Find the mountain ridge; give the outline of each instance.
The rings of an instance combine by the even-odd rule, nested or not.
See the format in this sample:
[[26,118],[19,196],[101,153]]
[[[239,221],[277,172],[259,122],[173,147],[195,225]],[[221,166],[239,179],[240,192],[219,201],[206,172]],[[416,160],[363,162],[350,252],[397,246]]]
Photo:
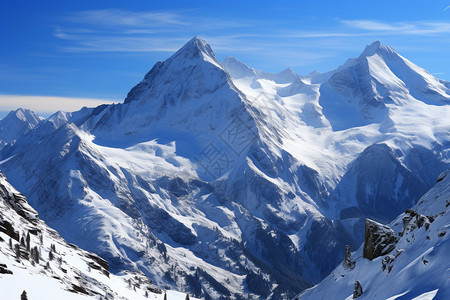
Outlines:
[[[141,270],[162,286],[187,290],[197,296],[254,299],[262,297],[276,299],[293,295],[323,278],[341,261],[345,244],[357,245],[362,239],[357,230],[365,216],[377,217],[384,213],[373,208],[386,203],[399,203],[392,206],[395,216],[419,198],[423,190],[430,187],[430,180],[420,179],[424,173],[429,179],[448,165],[449,124],[438,115],[450,112],[447,105],[430,105],[405,92],[400,94],[388,84],[384,96],[397,97],[394,101],[379,101],[390,112],[368,120],[361,111],[360,99],[352,96],[362,92],[354,82],[375,80],[366,71],[360,79],[341,67],[322,83],[295,74],[290,70],[268,76],[249,72],[250,76],[235,78],[215,59],[213,51],[200,38],[195,38],[164,62],[157,63],[121,104],[107,105],[71,113],[58,113],[0,152],[1,166],[12,182],[24,192],[42,215],[51,207],[57,212],[70,202],[72,215],[64,223],[57,214],[45,220],[67,238],[107,258],[113,269]],[[338,100],[351,103],[351,113],[342,116],[328,108]],[[89,224],[92,238],[89,242],[81,237]],[[381,172],[371,174],[368,162],[376,163]],[[388,195],[383,201],[377,197],[386,182],[390,183],[383,195]],[[371,183],[372,189],[357,189],[361,180]],[[331,77],[351,74],[342,84]],[[336,128],[336,121],[349,120],[343,128]],[[382,95],[368,85],[372,96]],[[402,104],[406,96],[410,104]]]

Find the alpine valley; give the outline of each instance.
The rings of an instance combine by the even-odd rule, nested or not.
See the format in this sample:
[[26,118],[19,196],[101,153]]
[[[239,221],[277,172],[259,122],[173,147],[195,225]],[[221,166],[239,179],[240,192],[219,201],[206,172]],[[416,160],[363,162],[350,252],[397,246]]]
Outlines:
[[[379,41],[367,46],[359,57],[350,59],[334,71],[300,76],[290,69],[277,73],[267,73],[252,68],[230,56],[219,63],[210,45],[196,36],[164,62],[158,62],[129,93],[123,103],[87,108],[74,112],[59,112],[44,120],[31,111],[20,109],[0,121],[0,167],[10,183],[26,197],[41,219],[58,232],[53,234],[58,250],[76,253],[77,261],[107,260],[110,279],[83,273],[85,277],[94,278],[86,288],[92,297],[139,299],[119,290],[91,287],[96,281],[108,286],[118,276],[146,276],[159,289],[177,290],[204,299],[290,299],[326,278],[324,282],[300,295],[300,299],[318,299],[321,294],[344,299],[352,293],[355,280],[360,280],[363,289],[390,280],[379,265],[359,257],[353,270],[334,269],[344,260],[346,244],[355,252],[364,241],[366,223],[398,225],[406,210],[412,208],[424,194],[434,186],[440,174],[450,167],[450,82],[438,79]],[[423,263],[407,265],[418,257],[439,257],[449,249],[448,236],[438,237],[444,227],[450,226],[449,214],[442,213],[430,226],[431,233],[416,233],[415,245],[410,246],[412,229],[403,234],[396,247],[405,250],[393,264],[391,278],[404,278],[407,272],[421,272]],[[436,288],[425,283],[405,294],[408,299],[436,289],[436,295],[448,296],[448,260],[442,259],[440,263],[429,263],[427,273],[436,277]],[[440,213],[449,201],[448,178],[425,196],[413,211],[429,216]],[[407,288],[379,290],[384,298],[399,296]],[[69,290],[81,283],[67,279]],[[9,257],[6,241],[0,257]],[[426,241],[435,245],[435,251],[424,247]],[[83,249],[71,248],[64,240]],[[7,217],[2,207],[0,220]],[[440,203],[432,203],[438,193]],[[375,294],[366,293],[368,300]]]

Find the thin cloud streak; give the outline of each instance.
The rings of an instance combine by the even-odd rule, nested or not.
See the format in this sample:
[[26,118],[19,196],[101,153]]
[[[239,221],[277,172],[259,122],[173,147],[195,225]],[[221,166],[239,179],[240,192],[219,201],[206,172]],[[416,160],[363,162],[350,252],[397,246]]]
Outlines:
[[110,104],[118,102],[109,99],[87,98],[58,97],[56,96],[35,96],[13,95],[0,95],[0,111],[8,111],[15,110],[19,108],[25,108],[33,110],[37,113],[46,114],[53,113],[59,110],[69,112],[76,111],[84,107],[95,107],[102,104]]
[[120,26],[131,27],[142,26],[149,27],[175,25],[188,25],[188,23],[182,20],[182,16],[173,12],[156,11],[136,12],[114,9],[106,9],[102,10],[96,10],[76,12],[65,18],[68,21],[75,23],[88,24],[92,25],[109,27]]
[[429,22],[425,21],[421,22],[400,22],[390,23],[371,20],[343,20],[340,22],[352,28],[369,31],[370,32],[376,32],[379,34],[384,34],[388,35],[392,34],[411,35],[434,35],[450,33],[450,22]]
[[[321,28],[312,30],[303,30],[292,27],[288,29],[276,23],[269,25],[267,19],[262,27],[261,21],[249,19],[233,19],[223,20],[202,16],[196,16],[194,11],[153,11],[135,12],[123,10],[81,11],[62,19],[65,23],[61,24],[54,30],[54,36],[62,41],[59,47],[59,51],[74,53],[147,53],[155,52],[173,54],[195,35],[202,37],[210,44],[216,53],[250,58],[254,62],[251,57],[255,55],[272,65],[293,66],[306,66],[328,61],[335,56],[341,59],[340,53],[360,48],[362,42],[369,44],[375,40],[387,41],[400,38],[410,39],[410,35],[418,35],[428,38],[437,39],[442,35],[450,33],[450,22],[417,21],[413,22],[388,22],[377,20],[335,20]],[[414,47],[419,47],[415,42]]]
[[[174,52],[195,34],[204,35],[217,51],[249,52],[267,50],[266,40],[271,39],[270,49],[278,49],[286,45],[297,51],[304,51],[305,47],[304,41],[301,45],[294,39],[306,39],[317,40],[375,36],[377,40],[384,36],[403,35],[420,35],[427,36],[450,33],[450,23],[442,22],[397,22],[391,23],[374,20],[344,20],[338,21],[337,25],[341,24],[338,30],[286,32],[282,29],[274,29],[270,33],[258,31],[258,21],[246,20],[230,20],[224,21],[196,16],[195,23],[190,24],[192,16],[188,17],[187,12],[171,11],[153,11],[137,12],[113,9],[77,12],[64,19],[76,24],[79,30],[69,28],[65,31],[59,27],[55,29],[54,36],[67,41],[68,45],[59,48],[64,52]],[[233,27],[240,28],[239,34],[223,36],[218,31]],[[83,29],[80,25],[89,27]],[[105,30],[108,26],[111,30]]]

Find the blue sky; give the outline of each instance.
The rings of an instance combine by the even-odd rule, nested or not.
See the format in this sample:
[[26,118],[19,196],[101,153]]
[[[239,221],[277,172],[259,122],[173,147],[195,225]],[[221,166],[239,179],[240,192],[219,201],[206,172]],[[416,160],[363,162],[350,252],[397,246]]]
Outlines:
[[438,77],[450,81],[450,0],[346,1],[164,1],[41,1],[2,0],[0,4],[0,118],[7,111],[22,106],[31,108],[46,116],[58,109],[73,110],[84,105],[94,106],[106,101],[121,102],[131,88],[140,81],[153,64],[168,57],[196,34],[211,44],[219,60],[229,55],[236,57],[250,66],[270,72],[277,72],[289,66],[301,75],[316,70],[323,72],[336,68],[348,58],[358,56],[367,44],[377,40],[396,49],[401,54]]

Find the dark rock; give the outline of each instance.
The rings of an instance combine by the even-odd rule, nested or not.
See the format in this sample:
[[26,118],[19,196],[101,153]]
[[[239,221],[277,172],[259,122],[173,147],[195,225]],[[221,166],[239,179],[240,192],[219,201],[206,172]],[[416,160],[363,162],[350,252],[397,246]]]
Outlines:
[[0,262],[0,274],[13,274],[13,272],[12,271],[8,269],[6,264],[1,264]]
[[21,293],[21,298],[19,299],[24,300],[28,300],[27,294],[25,290],[24,290],[22,294]]
[[359,297],[363,294],[363,290],[361,285],[358,280],[357,282],[356,280],[354,287],[353,295],[353,299],[355,299]]
[[[89,258],[93,260],[104,269],[108,271],[109,269],[109,265],[107,261],[97,255],[96,255],[92,253],[88,253],[87,256]],[[91,266],[92,268],[96,269],[98,268],[94,268],[96,267]],[[88,264],[91,265],[91,263]]]
[[403,228],[401,234],[400,232],[400,236],[403,236],[404,234],[412,231],[423,226],[424,226],[427,231],[429,227],[431,223],[431,222],[428,217],[427,217],[416,212],[410,209],[409,209],[405,211],[405,214],[403,218]]
[[19,233],[15,231],[13,226],[8,221],[0,219],[0,232],[4,232],[5,234],[9,236],[13,239],[17,241],[19,241]]
[[394,260],[395,260],[396,256],[391,255],[387,255],[383,258],[382,263],[382,268],[383,272],[387,267],[389,267]]
[[84,287],[73,284],[72,285],[72,290],[70,290],[71,292],[85,294],[85,295],[89,295],[89,293]]
[[363,257],[372,260],[377,257],[387,254],[394,249],[396,244],[396,240],[394,232],[390,227],[381,224],[369,219],[366,219],[365,224],[365,237],[363,253]]
[[441,174],[440,175],[437,180],[437,182],[441,182],[446,176],[447,175],[445,172]]
[[346,245],[345,248],[345,256],[344,260],[342,264],[344,268],[352,270],[355,267],[356,263],[356,262],[351,260],[351,257],[350,246]]

